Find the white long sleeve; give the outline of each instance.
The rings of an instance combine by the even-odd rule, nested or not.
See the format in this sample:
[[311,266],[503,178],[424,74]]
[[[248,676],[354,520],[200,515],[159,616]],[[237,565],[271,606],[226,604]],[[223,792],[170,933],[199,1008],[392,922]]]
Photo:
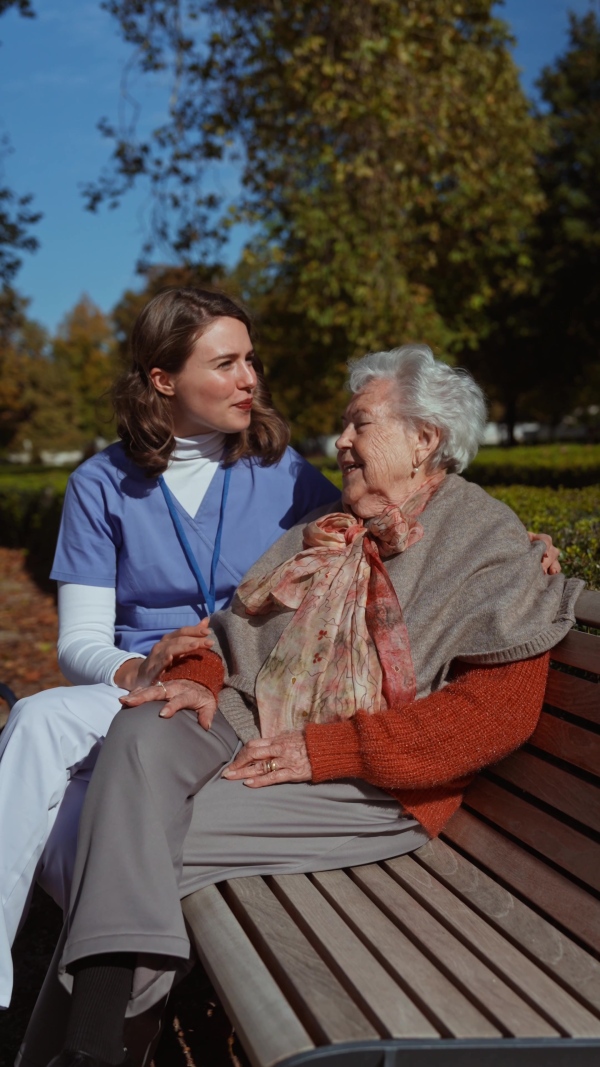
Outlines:
[[133,658],[145,658],[142,654],[120,650],[114,646],[115,632],[116,600],[114,588],[108,588],[58,582],[59,629],[58,644],[58,661],[60,669],[66,678],[74,684],[114,683],[114,675],[121,664]]

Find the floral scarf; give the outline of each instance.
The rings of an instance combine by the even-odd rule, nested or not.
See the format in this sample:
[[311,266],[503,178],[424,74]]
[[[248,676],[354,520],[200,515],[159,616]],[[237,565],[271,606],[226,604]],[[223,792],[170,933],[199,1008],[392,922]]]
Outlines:
[[416,683],[407,630],[399,601],[382,561],[404,551],[423,537],[423,527],[416,520],[445,477],[444,470],[433,475],[400,505],[388,506],[382,514],[364,522],[347,513],[332,513],[309,524],[304,530],[304,549],[266,575],[242,583],[237,593],[248,615],[265,615],[280,607],[297,609],[257,676],[255,691],[263,738],[303,727],[308,722],[328,722],[352,717],[359,708],[373,713],[415,699]]

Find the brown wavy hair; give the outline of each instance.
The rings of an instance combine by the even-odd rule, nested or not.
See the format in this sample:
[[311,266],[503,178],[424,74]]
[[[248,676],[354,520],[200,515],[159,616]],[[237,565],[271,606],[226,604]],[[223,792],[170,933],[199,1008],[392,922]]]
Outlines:
[[[151,477],[156,477],[166,469],[175,444],[172,414],[168,398],[156,391],[149,373],[155,366],[173,374],[181,370],[198,339],[215,320],[225,317],[241,320],[253,340],[252,322],[245,309],[223,293],[190,287],[165,289],[157,294],[144,308],[135,322],[130,341],[130,366],[113,386],[112,399],[117,419],[117,429],[128,456]],[[257,385],[254,393],[250,426],[245,430],[228,436],[228,461],[232,463],[243,457],[259,457],[263,465],[272,465],[280,459],[289,443],[290,433],[287,423],[273,405],[260,360],[255,358]]]

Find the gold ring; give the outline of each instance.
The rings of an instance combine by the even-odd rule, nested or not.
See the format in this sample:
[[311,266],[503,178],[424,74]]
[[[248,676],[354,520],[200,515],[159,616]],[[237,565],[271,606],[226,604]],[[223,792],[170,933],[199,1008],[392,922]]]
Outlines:
[[156,684],[160,686],[163,690],[164,694],[164,699],[168,700],[168,695],[166,689],[166,688],[163,682],[159,680]]
[[277,769],[277,765],[275,760],[271,759],[267,761],[267,769],[268,773],[272,773],[273,772]]

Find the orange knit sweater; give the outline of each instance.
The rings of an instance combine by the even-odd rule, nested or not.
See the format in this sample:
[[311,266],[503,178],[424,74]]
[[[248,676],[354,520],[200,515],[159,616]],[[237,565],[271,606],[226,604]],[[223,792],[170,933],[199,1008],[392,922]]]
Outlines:
[[[457,662],[447,687],[424,698],[380,714],[357,713],[353,718],[340,722],[306,725],[305,734],[313,782],[351,777],[363,779],[387,791],[424,826],[430,836],[436,836],[460,804],[467,786],[478,771],[496,762],[524,743],[534,730],[541,710],[549,665],[549,652],[532,659],[499,666],[475,667]],[[223,666],[219,656],[209,651],[183,658],[175,666],[163,672],[163,679],[187,677],[206,685],[216,695],[222,686]]]
[[457,662],[450,682],[445,688],[424,698],[380,714],[357,713],[353,718],[337,723],[307,725],[305,735],[314,782],[347,777],[361,778],[387,791],[420,822],[431,836],[436,836],[460,804],[466,788],[476,772],[498,761],[525,742],[534,730],[542,707],[549,662],[549,652],[532,659],[499,666],[474,667]]

